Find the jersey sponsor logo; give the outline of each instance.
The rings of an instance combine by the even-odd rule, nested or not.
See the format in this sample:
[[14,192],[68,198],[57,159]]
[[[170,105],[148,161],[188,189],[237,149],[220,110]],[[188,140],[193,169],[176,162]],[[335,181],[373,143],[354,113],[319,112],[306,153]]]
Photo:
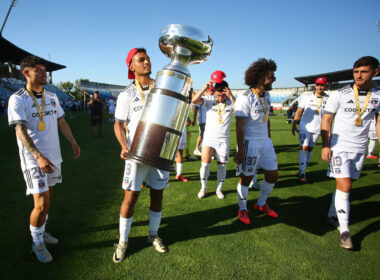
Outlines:
[[134,112],[137,112],[143,109],[144,105],[141,105],[133,108]]
[[379,104],[379,100],[377,98],[373,98],[372,100],[371,98],[371,104],[375,106],[377,106]]
[[[344,111],[347,112],[356,112],[356,108],[345,108]],[[367,108],[365,111],[369,112],[373,110],[371,108]]]
[[[57,113],[57,111],[55,110],[48,110],[50,111],[45,111],[43,115],[46,116],[52,115]],[[36,113],[32,113],[32,117],[34,118],[39,117],[39,113],[37,111]]]
[[352,103],[353,104],[354,103],[353,100],[348,100],[350,101],[346,102],[351,104]]

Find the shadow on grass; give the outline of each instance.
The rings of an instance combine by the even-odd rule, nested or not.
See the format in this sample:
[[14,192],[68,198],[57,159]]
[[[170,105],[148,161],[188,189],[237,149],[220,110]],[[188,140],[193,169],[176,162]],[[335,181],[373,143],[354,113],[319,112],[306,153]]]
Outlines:
[[[237,218],[237,206],[236,204],[168,217],[163,217],[161,223],[159,233],[164,238],[166,246],[181,242],[209,236],[226,235],[248,230],[252,230],[277,224],[285,224],[299,229],[315,235],[322,236],[332,230],[325,221],[331,200],[331,194],[317,198],[313,198],[305,196],[295,196],[291,198],[283,200],[273,196],[269,200],[271,206],[279,215],[279,219],[273,219],[253,209],[254,200],[249,200],[247,205],[249,210],[252,223],[251,225],[242,224]],[[378,202],[364,202],[359,204],[353,204],[351,207],[351,224],[359,223],[364,220],[373,218],[379,216]],[[380,229],[380,221],[376,221],[368,225],[353,236],[354,243],[357,251],[361,249],[361,242],[368,235]],[[362,200],[370,197],[378,193],[376,184],[351,190],[351,201]],[[132,255],[147,247],[146,237],[130,237],[130,244],[134,244],[128,250],[128,255]],[[99,248],[104,248],[112,246],[112,242],[107,240],[101,242],[79,245],[72,248],[77,250]],[[118,228],[118,224],[107,225],[92,227],[81,231],[83,232],[90,232],[114,230]],[[145,221],[133,222],[133,226],[147,226],[150,221]],[[210,191],[202,203],[207,203],[207,198],[215,194]],[[236,192],[232,190],[224,193],[226,194]]]

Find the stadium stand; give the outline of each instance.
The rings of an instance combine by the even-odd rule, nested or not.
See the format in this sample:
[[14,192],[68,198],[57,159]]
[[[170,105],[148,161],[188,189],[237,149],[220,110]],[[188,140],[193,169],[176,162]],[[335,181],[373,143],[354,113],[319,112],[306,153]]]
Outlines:
[[81,79],[79,82],[78,87],[82,90],[91,95],[96,91],[100,92],[99,93],[99,96],[104,99],[108,99],[113,96],[117,96],[126,86],[120,85],[115,85],[103,83],[93,82],[86,80]]

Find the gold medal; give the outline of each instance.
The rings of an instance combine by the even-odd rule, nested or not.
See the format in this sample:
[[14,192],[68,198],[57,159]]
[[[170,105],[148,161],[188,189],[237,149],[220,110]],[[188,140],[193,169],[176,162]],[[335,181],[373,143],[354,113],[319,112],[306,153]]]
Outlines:
[[355,121],[355,125],[358,126],[362,126],[362,121],[361,117],[365,111],[369,103],[371,95],[371,90],[368,90],[367,95],[362,108],[360,110],[359,94],[358,89],[356,84],[354,84],[353,87],[354,94],[356,106],[357,119],[356,117]]
[[219,119],[218,123],[221,124],[223,124],[223,122],[222,118],[219,118]]
[[355,125],[358,126],[362,126],[362,119],[359,117],[355,119]]
[[43,121],[39,121],[38,126],[38,130],[40,131],[44,131],[46,127],[45,122]]
[[267,122],[267,115],[264,115],[263,122]]
[[317,115],[319,115],[319,110],[317,108],[315,111],[316,116]]

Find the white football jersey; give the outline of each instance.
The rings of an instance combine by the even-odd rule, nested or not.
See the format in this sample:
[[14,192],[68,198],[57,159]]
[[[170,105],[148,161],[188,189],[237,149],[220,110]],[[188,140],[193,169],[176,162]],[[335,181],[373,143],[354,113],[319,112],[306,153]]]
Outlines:
[[318,104],[322,103],[319,109],[319,113],[316,113],[317,106],[315,98],[315,93],[308,93],[303,95],[300,103],[299,104],[299,108],[302,108],[304,110],[300,121],[299,130],[303,130],[312,133],[319,134],[320,132],[321,121],[324,108],[328,99],[328,95],[325,94],[321,102],[322,97],[317,97]]
[[[238,96],[235,103],[235,112],[236,118],[246,118],[245,133],[245,139],[258,139],[262,140],[268,138],[268,123],[264,121],[264,111],[259,100],[250,88],[243,93]],[[270,94],[266,90],[265,95],[267,103],[266,117],[269,121],[269,114],[271,102],[270,99]],[[260,97],[260,98],[265,107],[264,97]]]
[[222,115],[222,123],[219,123],[218,106],[220,111],[222,103],[216,103],[217,101],[216,96],[212,95],[208,96],[202,96],[203,104],[207,110],[204,137],[210,139],[229,139],[231,119],[234,112],[234,109],[231,100],[228,98],[226,98],[225,105]]
[[[324,113],[336,114],[335,115],[330,142],[331,149],[338,151],[346,151],[360,153],[366,153],[367,143],[370,123],[376,113],[379,113],[380,107],[380,89],[373,86],[369,104],[361,117],[362,121],[362,126],[355,126],[355,119],[357,118],[356,109],[356,104],[353,90],[351,86],[347,86],[332,93],[329,98],[325,107]],[[367,95],[359,95],[360,108],[362,108]]]
[[[45,106],[45,111],[43,119],[45,123],[45,130],[41,131],[37,129],[38,125],[40,121],[39,114],[33,100],[26,89],[22,88],[10,96],[8,107],[8,121],[10,126],[14,126],[19,123],[27,125],[27,132],[40,152],[54,164],[58,164],[62,162],[57,121],[58,120],[64,117],[64,112],[55,93],[44,90]],[[36,160],[24,146],[17,136],[17,140],[22,168],[38,167]],[[41,110],[41,98],[36,98]]]
[[[127,144],[129,149],[131,146],[135,132],[143,111],[145,105],[143,102],[140,94],[134,83],[132,83],[124,89],[119,95],[117,100],[115,114],[115,119],[121,122],[126,122],[127,128]],[[148,87],[142,89],[146,100],[149,93]]]

